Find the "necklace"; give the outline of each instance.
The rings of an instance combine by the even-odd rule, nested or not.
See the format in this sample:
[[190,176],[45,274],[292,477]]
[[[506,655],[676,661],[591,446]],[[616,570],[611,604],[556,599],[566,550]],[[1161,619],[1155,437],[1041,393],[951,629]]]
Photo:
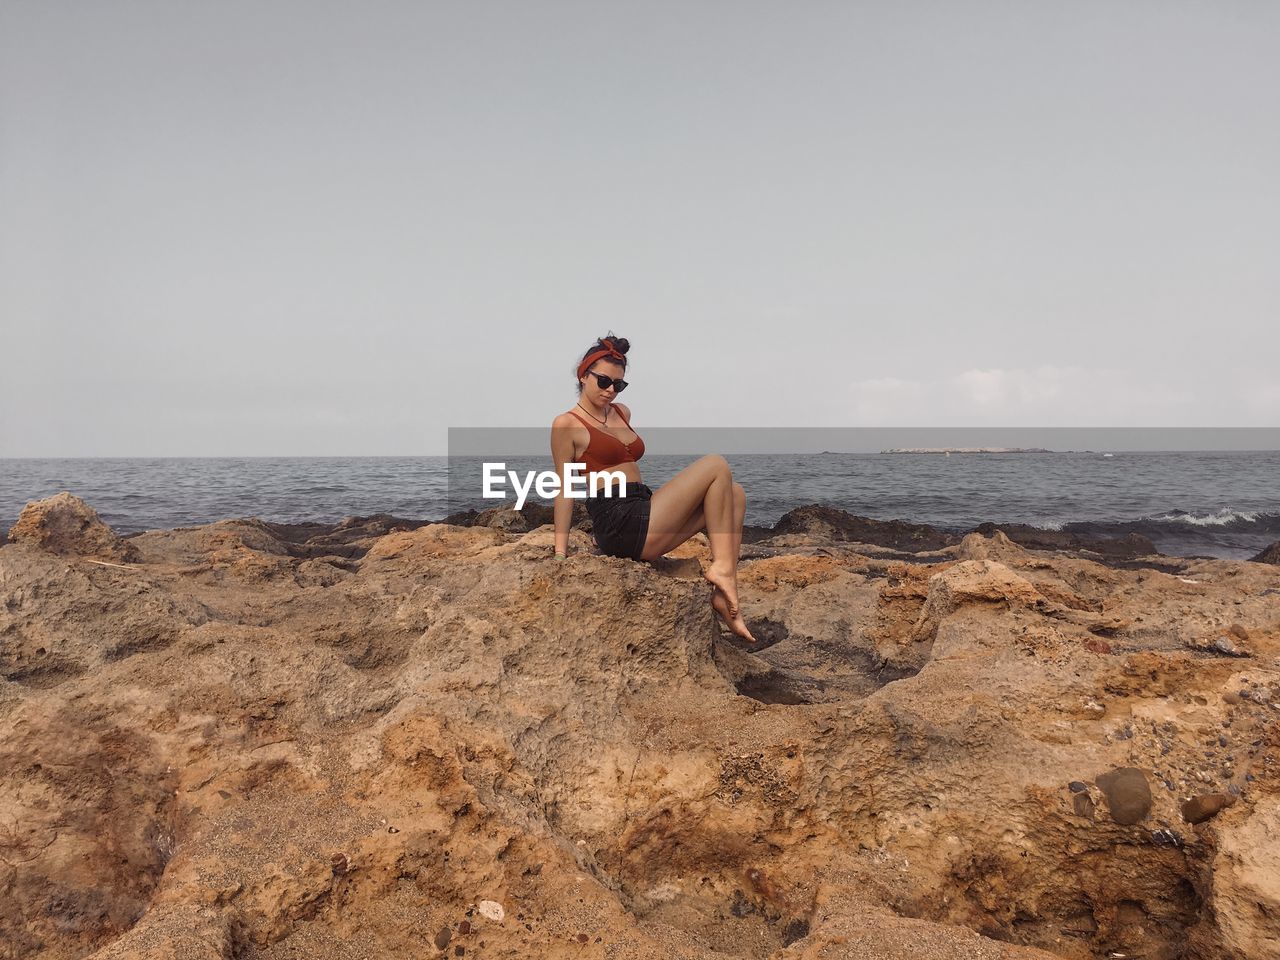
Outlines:
[[607,426],[607,416],[608,414],[606,410],[606,416],[604,420],[602,420],[594,414],[588,409],[582,406],[580,402],[577,405],[590,415],[594,419],[606,426]]

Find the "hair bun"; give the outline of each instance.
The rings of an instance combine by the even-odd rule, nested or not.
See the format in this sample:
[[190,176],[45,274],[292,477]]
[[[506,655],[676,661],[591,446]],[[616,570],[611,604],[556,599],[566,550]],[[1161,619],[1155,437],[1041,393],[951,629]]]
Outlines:
[[611,333],[600,340],[600,344],[604,347],[611,347],[621,354],[625,355],[629,349],[629,341],[625,338],[618,338]]

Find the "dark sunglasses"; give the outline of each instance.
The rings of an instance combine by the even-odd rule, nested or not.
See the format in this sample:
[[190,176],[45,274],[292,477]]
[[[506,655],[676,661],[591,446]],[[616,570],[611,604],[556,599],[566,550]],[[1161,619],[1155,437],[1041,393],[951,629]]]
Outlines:
[[602,390],[607,390],[612,385],[615,389],[616,393],[621,393],[628,385],[627,381],[620,379],[614,379],[602,374],[597,373],[593,371],[587,371],[587,373],[596,376],[598,386]]

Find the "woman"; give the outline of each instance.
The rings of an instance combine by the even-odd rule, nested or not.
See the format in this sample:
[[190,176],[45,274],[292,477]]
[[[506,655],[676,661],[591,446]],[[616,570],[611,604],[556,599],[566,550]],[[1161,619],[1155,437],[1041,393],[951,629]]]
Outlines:
[[[624,388],[629,341],[609,335],[587,351],[577,365],[575,381],[579,399],[574,408],[554,418],[550,445],[557,475],[563,476],[565,463],[586,463],[587,472],[616,471],[626,475],[626,496],[590,496],[586,502],[598,546],[605,554],[641,560],[657,559],[705,528],[714,557],[703,575],[713,586],[711,604],[737,637],[756,642],[742,617],[737,593],[737,567],[745,509],[745,492],[733,479],[728,463],[721,455],[708,455],[691,464],[656,491],[643,484],[637,462],[644,453],[644,442],[630,426],[630,409],[614,400]],[[574,503],[561,489],[554,502],[555,550],[558,559],[566,557]],[[603,489],[607,480],[597,477],[596,492]]]

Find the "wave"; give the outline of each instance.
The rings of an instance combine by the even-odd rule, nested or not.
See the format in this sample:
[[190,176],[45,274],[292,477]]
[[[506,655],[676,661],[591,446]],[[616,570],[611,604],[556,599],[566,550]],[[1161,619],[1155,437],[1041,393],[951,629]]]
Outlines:
[[1198,515],[1182,511],[1173,511],[1163,514],[1142,518],[1153,522],[1168,523],[1181,523],[1199,526],[1226,526],[1244,524],[1265,523],[1267,518],[1276,519],[1280,516],[1254,512],[1237,511],[1225,508],[1210,514]]
[[1054,528],[1080,535],[1111,538],[1135,533],[1148,537],[1162,552],[1178,555],[1208,555],[1238,558],[1247,558],[1280,539],[1280,514],[1224,508],[1200,514],[1177,510],[1142,517],[1131,520],[1074,521]]

